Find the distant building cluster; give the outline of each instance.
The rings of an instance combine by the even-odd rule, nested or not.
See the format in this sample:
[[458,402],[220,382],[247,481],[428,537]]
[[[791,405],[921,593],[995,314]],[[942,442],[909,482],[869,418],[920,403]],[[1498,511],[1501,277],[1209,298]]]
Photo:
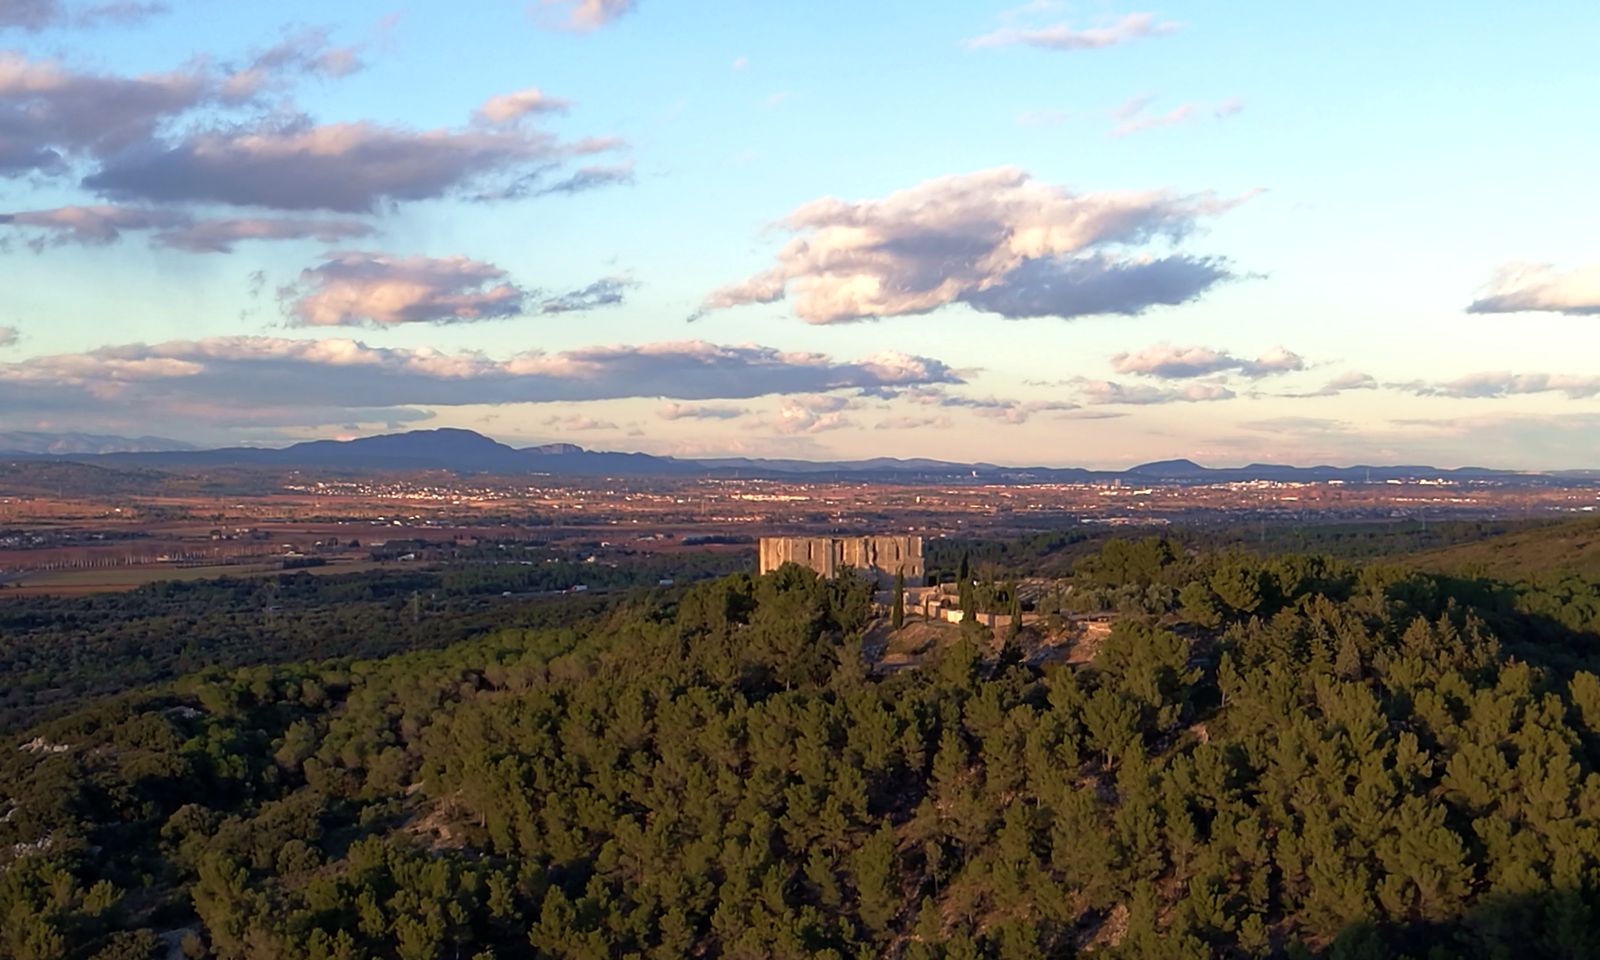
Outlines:
[[926,577],[922,538],[913,536],[865,536],[839,538],[817,537],[767,537],[759,541],[760,572],[764,574],[777,569],[786,563],[794,563],[810,569],[824,577],[831,578],[847,568],[872,577],[881,586],[887,586],[901,573],[910,585],[921,585]]

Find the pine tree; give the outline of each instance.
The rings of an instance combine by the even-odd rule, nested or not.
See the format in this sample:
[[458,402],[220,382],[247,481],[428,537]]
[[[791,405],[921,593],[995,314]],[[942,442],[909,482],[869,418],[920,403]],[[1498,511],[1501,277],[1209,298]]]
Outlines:
[[892,612],[892,627],[896,630],[902,629],[905,622],[905,579],[903,571],[896,574],[895,583],[894,605]]

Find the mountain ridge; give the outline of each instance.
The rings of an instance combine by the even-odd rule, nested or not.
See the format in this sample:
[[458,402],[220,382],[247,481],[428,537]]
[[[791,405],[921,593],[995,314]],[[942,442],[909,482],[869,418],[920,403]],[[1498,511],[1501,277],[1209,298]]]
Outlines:
[[938,480],[975,479],[997,482],[1131,482],[1143,484],[1246,482],[1259,480],[1373,482],[1435,478],[1552,480],[1554,474],[1496,470],[1479,467],[1439,468],[1423,465],[1302,466],[1256,463],[1235,467],[1207,467],[1185,458],[1152,461],[1122,470],[1096,470],[1079,467],[1009,466],[983,462],[966,463],[922,458],[874,458],[850,461],[819,461],[755,458],[679,458],[634,452],[594,451],[567,442],[515,447],[467,429],[439,428],[377,435],[347,440],[314,440],[279,448],[240,447],[166,450],[127,449],[104,452],[0,452],[0,456],[76,460],[90,463],[175,469],[224,466],[293,467],[354,470],[445,470],[469,474],[646,477],[676,477]]

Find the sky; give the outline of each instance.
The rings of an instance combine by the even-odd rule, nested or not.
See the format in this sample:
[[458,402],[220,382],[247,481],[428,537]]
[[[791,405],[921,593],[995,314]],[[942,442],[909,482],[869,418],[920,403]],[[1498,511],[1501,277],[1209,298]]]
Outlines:
[[0,430],[159,436],[201,445],[268,444],[436,427],[468,427],[517,445],[555,441],[679,456],[921,457],[1009,464],[1113,467],[1182,456],[1204,463],[1419,463],[1535,469],[1600,468],[1600,183],[1597,179],[1600,5],[1578,2],[1377,4],[1006,2],[575,0],[236,4],[219,0],[0,0]]

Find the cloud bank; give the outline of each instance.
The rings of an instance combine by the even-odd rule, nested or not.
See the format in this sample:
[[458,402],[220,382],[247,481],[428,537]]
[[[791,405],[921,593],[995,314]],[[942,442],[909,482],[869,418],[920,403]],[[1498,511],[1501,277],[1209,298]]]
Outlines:
[[1560,393],[1571,399],[1586,399],[1600,396],[1600,375],[1572,375],[1541,373],[1518,374],[1506,371],[1472,373],[1449,381],[1437,383],[1417,383],[1400,385],[1421,395],[1471,399],[1497,398],[1548,393]]
[[825,354],[788,352],[755,345],[730,346],[694,341],[592,347],[556,353],[531,351],[500,360],[477,352],[446,353],[431,349],[381,348],[350,339],[311,340],[239,336],[105,347],[85,353],[52,355],[0,364],[0,406],[15,423],[37,422],[116,425],[157,420],[177,426],[301,426],[334,425],[377,418],[398,422],[424,418],[418,407],[566,402],[642,397],[682,402],[739,400],[771,395],[821,394],[843,390],[875,391],[962,381],[947,365],[935,359],[888,352],[857,361],[837,361]]

